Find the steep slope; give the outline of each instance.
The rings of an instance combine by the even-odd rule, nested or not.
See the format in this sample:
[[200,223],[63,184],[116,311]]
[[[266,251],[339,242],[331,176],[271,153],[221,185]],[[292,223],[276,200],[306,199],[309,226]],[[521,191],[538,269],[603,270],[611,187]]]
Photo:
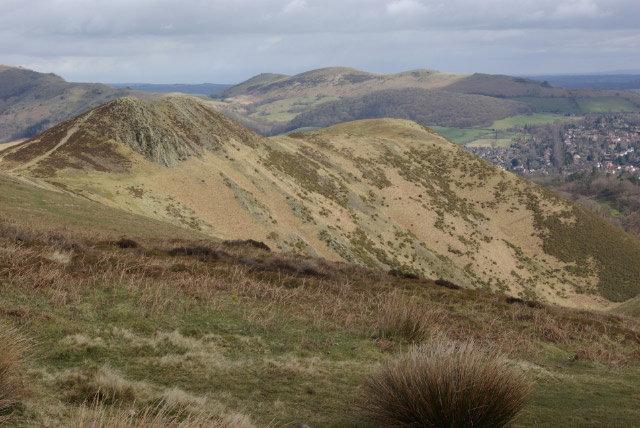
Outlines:
[[114,88],[104,84],[70,83],[55,74],[40,73],[18,67],[0,66],[0,143],[21,138],[28,138],[62,121],[73,117],[87,110],[113,99],[129,95],[133,95],[146,99],[158,98],[160,94],[154,94]]
[[596,216],[546,190],[488,164],[425,127],[407,120],[379,119],[347,123],[308,134],[295,134],[267,139],[187,98],[148,102],[127,98],[109,103],[0,153],[0,167],[16,176],[136,213],[186,226],[223,239],[253,238],[284,250],[380,267],[412,271],[428,277],[442,277],[467,287],[495,289],[509,294],[578,306],[604,306],[608,300],[622,301],[634,297],[640,289],[640,242]]

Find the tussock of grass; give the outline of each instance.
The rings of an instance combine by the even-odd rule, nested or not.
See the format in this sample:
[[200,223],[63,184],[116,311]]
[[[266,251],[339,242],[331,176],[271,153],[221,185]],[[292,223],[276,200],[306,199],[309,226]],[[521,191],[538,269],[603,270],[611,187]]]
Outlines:
[[26,397],[27,390],[23,382],[23,376],[22,369],[30,348],[29,341],[14,328],[4,323],[0,323],[0,425],[7,420],[15,407]]
[[396,293],[389,296],[381,300],[378,307],[376,321],[374,324],[374,336],[379,339],[388,339],[403,340],[409,342],[420,342],[427,338],[431,331],[436,330],[436,323],[440,312],[429,305],[420,305],[401,296]]
[[414,347],[405,355],[390,362],[378,373],[370,377],[365,386],[365,402],[362,407],[369,417],[388,427],[408,428],[412,427],[475,428],[497,428],[504,427],[511,423],[526,402],[531,385],[524,375],[512,367],[494,351],[483,350],[472,343],[448,342],[440,339],[428,345]]

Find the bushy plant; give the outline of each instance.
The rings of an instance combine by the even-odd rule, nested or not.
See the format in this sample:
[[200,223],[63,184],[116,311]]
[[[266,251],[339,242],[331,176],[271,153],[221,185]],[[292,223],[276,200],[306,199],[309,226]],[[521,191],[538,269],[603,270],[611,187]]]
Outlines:
[[509,426],[526,402],[531,386],[524,374],[511,367],[508,362],[495,351],[483,349],[472,343],[460,343],[439,339],[430,344],[412,347],[408,353],[391,361],[379,372],[369,377],[365,385],[362,408],[366,415],[387,427],[408,428],[427,427],[458,428],[499,428]]

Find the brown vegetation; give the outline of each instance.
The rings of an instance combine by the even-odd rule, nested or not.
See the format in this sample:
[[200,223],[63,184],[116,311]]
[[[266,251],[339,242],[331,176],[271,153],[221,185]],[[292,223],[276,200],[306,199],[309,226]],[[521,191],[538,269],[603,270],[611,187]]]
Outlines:
[[413,347],[407,354],[390,362],[378,373],[370,377],[366,385],[363,408],[366,415],[387,427],[405,428],[414,427],[463,428],[473,427],[482,428],[500,428],[509,425],[527,401],[531,384],[520,370],[514,369],[497,352],[482,349],[470,342],[462,343],[439,340],[428,345]]
[[27,357],[30,346],[28,340],[16,329],[0,321],[0,424],[7,420],[16,406],[20,404],[21,400],[25,398],[27,390],[23,380],[23,365]]

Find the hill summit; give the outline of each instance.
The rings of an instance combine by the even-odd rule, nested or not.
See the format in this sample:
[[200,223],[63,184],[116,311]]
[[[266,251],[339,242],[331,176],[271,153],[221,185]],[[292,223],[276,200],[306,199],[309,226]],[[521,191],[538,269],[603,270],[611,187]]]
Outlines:
[[15,177],[97,201],[105,205],[191,228],[221,239],[255,239],[285,251],[346,261],[418,276],[444,279],[465,287],[497,290],[511,295],[583,307],[604,306],[636,296],[640,290],[640,242],[596,216],[546,190],[479,159],[426,127],[404,119],[374,119],[351,122],[312,132],[265,138],[195,101],[183,98],[148,102],[127,98],[105,104],[59,125],[22,144],[0,152],[0,167]]

